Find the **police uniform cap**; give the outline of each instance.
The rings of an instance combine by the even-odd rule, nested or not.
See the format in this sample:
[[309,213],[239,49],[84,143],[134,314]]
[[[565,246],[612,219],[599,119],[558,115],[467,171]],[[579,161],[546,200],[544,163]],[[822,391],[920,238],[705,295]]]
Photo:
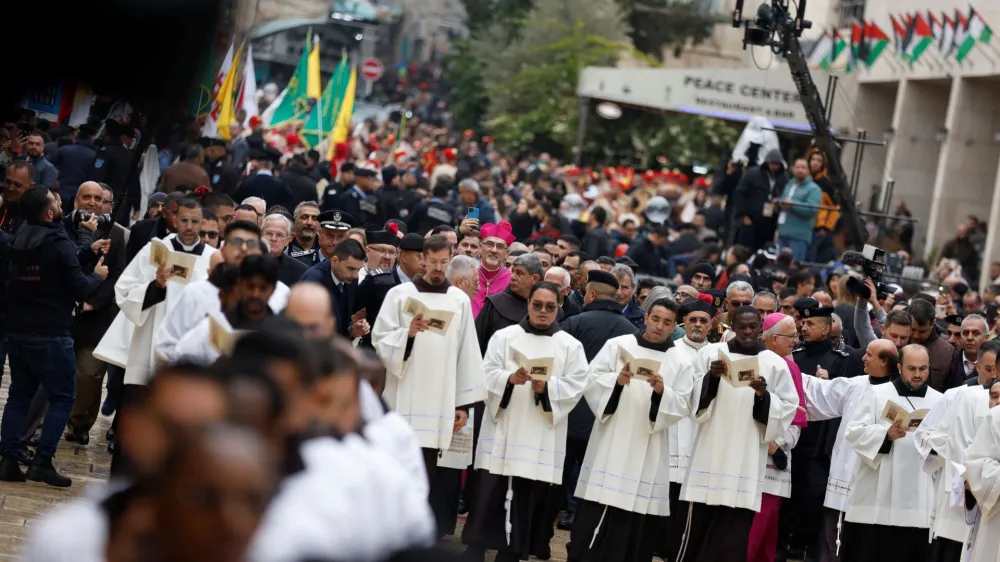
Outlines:
[[400,240],[398,237],[390,232],[383,230],[370,230],[366,232],[366,240],[369,245],[374,244],[389,245],[395,247],[399,247]]
[[821,307],[819,301],[813,298],[809,297],[799,297],[793,304],[793,308],[794,308],[801,313],[804,309],[812,309]]
[[414,233],[407,233],[402,239],[399,244],[399,249],[402,251],[413,251],[422,252],[423,250],[424,238],[418,234]]
[[725,291],[721,290],[710,290],[702,293],[708,295],[712,298],[712,305],[717,309],[722,307],[725,301],[726,297]]
[[356,222],[353,216],[343,211],[337,210],[329,210],[320,214],[319,219],[320,226],[332,230],[349,230]]
[[833,306],[827,306],[825,307],[812,307],[801,309],[799,314],[804,318],[819,318],[824,317],[828,318],[831,317],[835,310]]
[[362,167],[358,167],[353,171],[357,177],[364,177],[375,178],[377,175],[376,171],[374,170]]
[[944,320],[946,323],[955,326],[961,326],[963,319],[962,315],[955,314],[945,316]]
[[595,269],[588,272],[588,283],[598,283],[608,285],[613,287],[617,290],[620,286],[616,277],[609,272],[599,269]]
[[694,312],[705,312],[711,317],[715,316],[717,312],[717,308],[711,304],[701,299],[692,299],[680,307],[680,315],[682,319]]

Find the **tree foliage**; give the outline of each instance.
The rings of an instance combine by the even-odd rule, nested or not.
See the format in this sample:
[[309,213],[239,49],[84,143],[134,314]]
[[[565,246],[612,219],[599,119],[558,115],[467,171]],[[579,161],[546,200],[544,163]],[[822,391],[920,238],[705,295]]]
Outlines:
[[706,10],[703,3],[684,0],[617,0],[628,17],[628,23],[631,30],[629,35],[636,49],[662,62],[665,49],[671,49],[674,56],[680,56],[683,48],[690,44],[697,45],[710,38],[717,18]]

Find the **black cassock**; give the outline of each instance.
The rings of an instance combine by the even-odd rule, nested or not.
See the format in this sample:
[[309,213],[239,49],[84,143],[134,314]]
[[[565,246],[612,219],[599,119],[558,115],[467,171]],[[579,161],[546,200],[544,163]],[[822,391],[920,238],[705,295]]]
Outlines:
[[928,529],[920,528],[852,523],[845,520],[842,527],[840,557],[841,562],[887,562],[891,561],[910,562],[927,562],[930,558],[931,546],[928,542]]
[[747,509],[697,503],[691,503],[684,541],[681,546],[682,562],[743,562],[747,559],[749,535],[756,512]]
[[[475,470],[478,474],[476,494],[476,500],[471,507],[462,535],[463,544],[483,549],[498,550],[497,562],[529,559],[529,555],[541,552],[548,548],[548,534],[543,527],[549,522],[545,516],[551,485],[547,482],[497,475],[484,470]],[[510,516],[512,528],[509,545],[506,539],[506,499],[509,488],[512,493]]]
[[430,504],[436,520],[438,534],[438,538],[455,534],[459,512],[459,505],[462,488],[462,470],[438,466],[430,488]]
[[585,500],[578,500],[577,514],[571,534],[571,541],[567,546],[568,562],[651,562],[657,545],[662,540],[668,523],[668,517],[641,514]]

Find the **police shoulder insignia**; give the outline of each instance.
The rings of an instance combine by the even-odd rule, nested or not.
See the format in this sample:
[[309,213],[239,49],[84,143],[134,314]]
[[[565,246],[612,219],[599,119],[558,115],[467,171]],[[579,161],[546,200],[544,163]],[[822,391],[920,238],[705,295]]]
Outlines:
[[834,353],[844,357],[849,357],[850,353],[844,350],[837,349],[833,349]]

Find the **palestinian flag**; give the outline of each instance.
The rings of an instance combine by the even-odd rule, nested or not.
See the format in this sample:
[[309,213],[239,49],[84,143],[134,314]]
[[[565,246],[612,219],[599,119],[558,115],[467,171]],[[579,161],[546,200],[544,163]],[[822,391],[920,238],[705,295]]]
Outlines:
[[974,8],[970,8],[965,34],[962,41],[958,45],[958,51],[955,58],[960,62],[964,60],[975,46],[977,42],[988,44],[992,38],[992,30],[986,23]]
[[961,64],[969,52],[962,53],[960,48],[965,42],[966,38],[968,35],[968,21],[965,15],[956,9],[955,22],[955,31],[954,46],[956,50],[956,60]]
[[938,48],[939,52],[946,58],[950,56],[955,47],[956,29],[956,22],[947,15],[942,13],[943,31]]
[[878,59],[889,42],[889,36],[875,23],[870,21],[865,23],[865,33],[867,40],[867,55],[863,60],[868,67],[872,67]]
[[894,42],[896,54],[901,59],[904,51],[904,40],[906,36],[906,28],[904,24],[893,15],[890,15],[890,18],[893,30]]
[[936,18],[932,12],[928,11],[927,18],[931,31],[932,36],[935,44],[939,45],[943,32],[943,24]]
[[921,13],[917,13],[910,22],[907,28],[907,34],[904,40],[904,49],[903,58],[909,62],[911,66],[918,62],[923,53],[934,41],[932,31],[928,23]]
[[860,62],[866,60],[866,53],[867,49],[864,28],[857,20],[853,20],[851,30],[851,44],[848,53],[848,61],[846,67],[846,73],[852,72],[858,68]]
[[830,32],[825,32],[822,36],[817,39],[809,53],[807,59],[812,68],[821,67],[828,70],[832,58],[831,57],[834,50],[834,42]]
[[847,42],[835,27],[832,32],[833,40],[833,51],[830,60],[831,64],[838,60],[841,54],[847,46]]

